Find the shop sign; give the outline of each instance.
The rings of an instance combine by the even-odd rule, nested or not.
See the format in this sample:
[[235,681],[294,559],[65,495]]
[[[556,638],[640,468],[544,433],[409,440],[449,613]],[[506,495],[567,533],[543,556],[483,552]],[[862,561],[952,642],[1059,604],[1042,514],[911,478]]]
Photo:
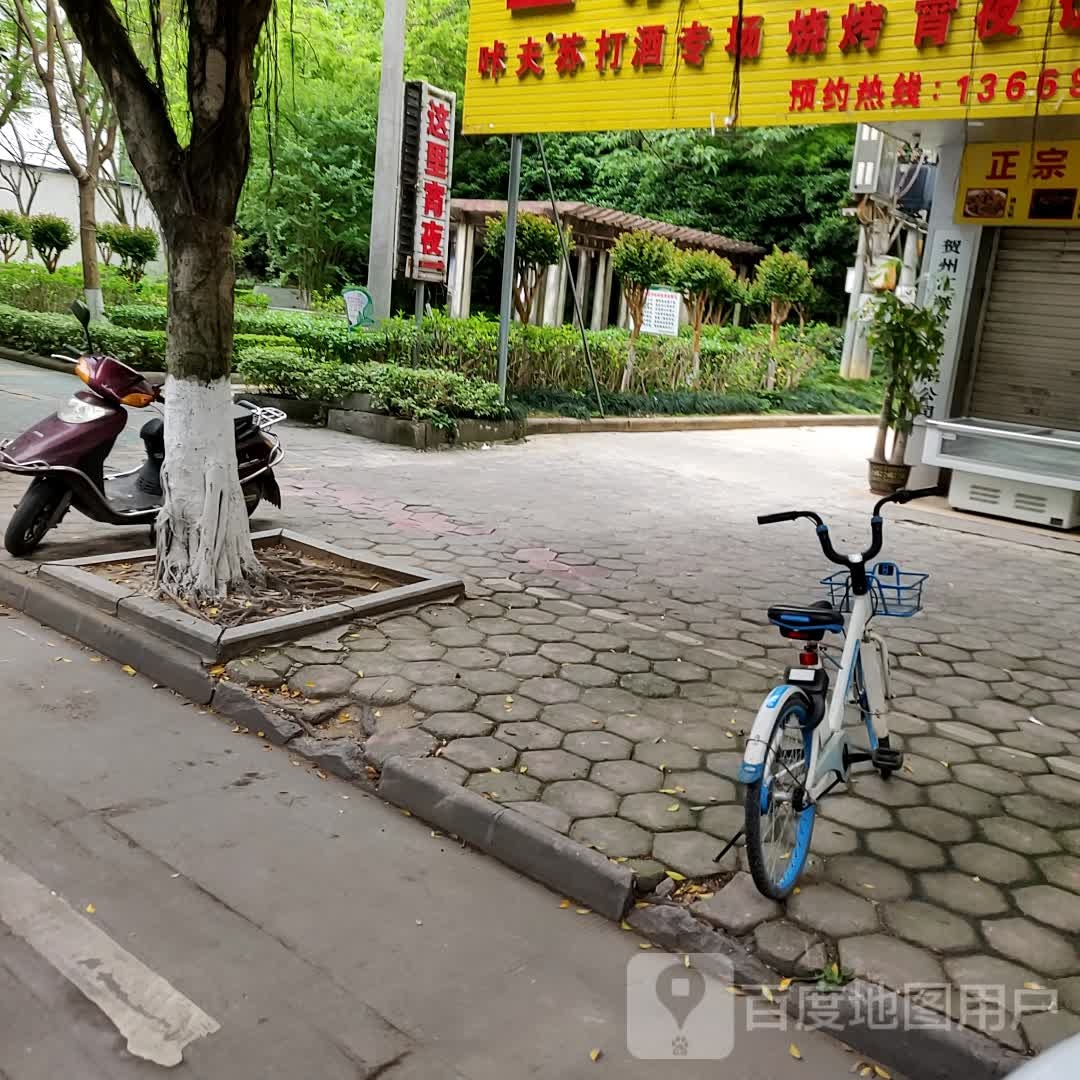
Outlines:
[[741,0],[650,0],[472,0],[463,124],[467,134],[656,129],[925,120],[1080,115],[1080,0]]
[[1080,141],[1054,141],[972,144],[965,148],[955,214],[957,223],[998,226],[1055,227],[1080,227]]

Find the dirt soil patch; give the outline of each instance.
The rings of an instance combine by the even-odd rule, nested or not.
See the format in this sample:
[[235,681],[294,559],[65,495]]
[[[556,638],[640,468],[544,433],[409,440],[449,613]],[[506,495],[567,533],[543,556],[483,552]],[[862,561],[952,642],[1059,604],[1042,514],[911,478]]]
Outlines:
[[352,565],[328,555],[321,557],[280,544],[257,549],[257,556],[267,574],[265,583],[245,593],[231,596],[217,604],[197,607],[160,594],[154,579],[154,563],[152,559],[98,564],[84,568],[116,583],[171,604],[181,610],[226,628],[236,627],[252,621],[272,618],[398,587],[401,580],[367,566]]

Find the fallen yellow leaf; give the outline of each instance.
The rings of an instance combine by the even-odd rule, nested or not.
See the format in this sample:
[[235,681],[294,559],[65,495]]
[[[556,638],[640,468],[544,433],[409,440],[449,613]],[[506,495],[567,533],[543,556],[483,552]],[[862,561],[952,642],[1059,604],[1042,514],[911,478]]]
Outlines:
[[620,926],[623,931],[632,931],[633,928],[631,926],[625,919],[620,922]]
[[668,812],[677,812],[680,808],[679,804],[675,803],[670,805],[666,808]]
[[835,962],[830,965],[830,972],[833,977],[839,977],[839,971],[838,964]]
[[789,1055],[796,1060],[802,1060],[802,1053],[796,1044],[793,1043],[789,1045]]
[[684,955],[683,960],[684,967],[688,969],[691,967],[691,964],[689,955]]
[[1041,990],[1045,988],[1036,982],[1025,982],[1023,985],[1025,989],[1034,990]]
[[635,908],[641,909],[650,907],[651,905],[646,901],[635,901]]
[[528,770],[527,766],[521,765],[518,770],[520,774],[527,774]]
[[591,909],[585,907],[581,907],[576,909],[576,913],[580,915],[586,915],[591,913]]
[[559,905],[560,909],[568,909],[571,905],[571,901],[567,899],[563,899]]
[[89,914],[94,914],[96,911],[96,906],[92,903],[88,903],[85,908],[85,911]]
[[647,950],[652,948],[652,943],[643,942],[645,943],[639,943],[638,947],[642,950]]
[[734,986],[726,986],[724,989],[730,994],[734,996],[744,996],[744,993],[741,988]]
[[497,767],[493,766],[489,768],[491,773],[500,774],[502,770]]
[[876,886],[870,883],[863,882],[863,887],[872,890],[876,889]]
[[793,894],[797,895],[801,892],[801,888],[796,886],[793,890]]
[[95,656],[89,658],[89,662],[93,663],[97,663],[101,662],[101,658]]
[[130,676],[135,676],[137,673],[135,669],[130,665],[124,664],[121,670]]
[[305,686],[311,688],[311,687],[315,687],[316,683],[312,681],[305,682]]
[[768,986],[761,986],[761,995],[769,1002],[774,1002],[775,1000],[774,996],[771,990]]
[[677,882],[685,881],[686,877],[679,873],[670,869],[666,869],[665,872],[666,876]]
[[873,1071],[872,1066],[865,1066],[859,1073],[860,1077],[868,1077],[872,1075]]
[[789,977],[784,977],[780,982],[778,988],[780,992],[786,991],[791,985],[793,980]]
[[602,1055],[602,1051],[598,1048],[595,1048],[590,1051],[589,1055],[591,1062],[597,1062]]
[[659,793],[670,795],[675,795],[677,791],[673,788],[663,788],[659,789]]
[[315,769],[315,773],[319,778],[323,780],[327,780],[328,778],[326,773],[319,769]]
[[878,1065],[873,1065],[873,1071],[880,1080],[891,1080],[891,1074],[884,1068]]
[[210,668],[210,674],[217,676],[223,674],[225,671],[225,664],[217,664]]

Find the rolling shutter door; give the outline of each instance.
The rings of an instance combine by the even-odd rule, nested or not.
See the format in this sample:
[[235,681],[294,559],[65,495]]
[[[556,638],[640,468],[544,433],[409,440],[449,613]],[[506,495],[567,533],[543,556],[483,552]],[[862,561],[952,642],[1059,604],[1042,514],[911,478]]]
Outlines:
[[992,272],[976,359],[969,414],[982,419],[1042,425],[1067,430],[1080,430],[1080,230],[1002,229]]

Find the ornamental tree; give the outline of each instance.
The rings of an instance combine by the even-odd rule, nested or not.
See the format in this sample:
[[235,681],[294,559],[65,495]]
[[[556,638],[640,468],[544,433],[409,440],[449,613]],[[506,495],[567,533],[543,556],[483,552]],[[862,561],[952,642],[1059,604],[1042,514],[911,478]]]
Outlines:
[[[558,229],[552,221],[543,216],[525,213],[518,216],[515,237],[515,282],[513,296],[515,311],[521,323],[528,323],[533,313],[533,307],[542,277],[547,268],[562,260],[562,251]],[[505,243],[506,214],[488,223],[484,238],[484,251],[493,257],[501,259]],[[567,249],[572,250],[572,242],[568,234],[566,238]]]
[[696,383],[700,370],[700,344],[702,327],[711,310],[722,316],[724,309],[737,299],[737,275],[729,260],[707,250],[693,250],[677,253],[672,269],[671,283],[681,294],[689,310],[693,334],[693,354],[692,369],[688,380],[691,385]]
[[[233,348],[233,291],[235,276],[232,247],[236,210],[250,160],[250,118],[256,99],[255,53],[274,0],[196,0],[166,5],[159,0],[117,7],[112,0],[61,0],[65,12],[117,115],[127,151],[161,225],[169,260],[169,317],[166,343],[164,504],[157,521],[157,582],[163,591],[199,605],[263,578],[263,571],[254,554],[239,482],[233,429],[230,367]],[[183,90],[170,96],[162,60],[163,42],[180,44],[182,57],[173,58],[173,67],[184,71]],[[274,70],[273,57],[266,56],[263,70]]]
[[[138,282],[144,275],[146,265],[156,259],[159,253],[159,243],[157,234],[152,228],[141,226],[130,226],[122,224],[99,227],[99,239],[105,230],[107,245],[110,255],[114,254],[119,258],[121,273],[132,282]],[[106,265],[110,261],[106,257]]]
[[610,253],[615,273],[619,278],[624,298],[631,316],[632,326],[626,364],[621,378],[620,391],[625,392],[630,388],[636,356],[636,348],[643,322],[646,294],[651,286],[665,285],[670,281],[675,262],[676,252],[673,244],[665,238],[644,230],[621,234]]
[[23,215],[11,210],[0,210],[0,253],[5,263],[10,261],[23,244],[30,239],[30,228],[28,219]]
[[[792,308],[809,302],[813,287],[812,274],[806,261],[794,252],[786,253],[775,249],[758,264],[755,274],[753,290],[756,301],[769,307],[770,319],[770,343],[774,348],[777,343],[780,325],[788,318]],[[775,358],[770,357],[766,374],[765,389],[771,390],[775,388],[776,366]]]
[[50,274],[55,273],[60,257],[75,241],[75,233],[69,222],[64,218],[50,214],[42,214],[29,217],[30,243],[45,265]]

